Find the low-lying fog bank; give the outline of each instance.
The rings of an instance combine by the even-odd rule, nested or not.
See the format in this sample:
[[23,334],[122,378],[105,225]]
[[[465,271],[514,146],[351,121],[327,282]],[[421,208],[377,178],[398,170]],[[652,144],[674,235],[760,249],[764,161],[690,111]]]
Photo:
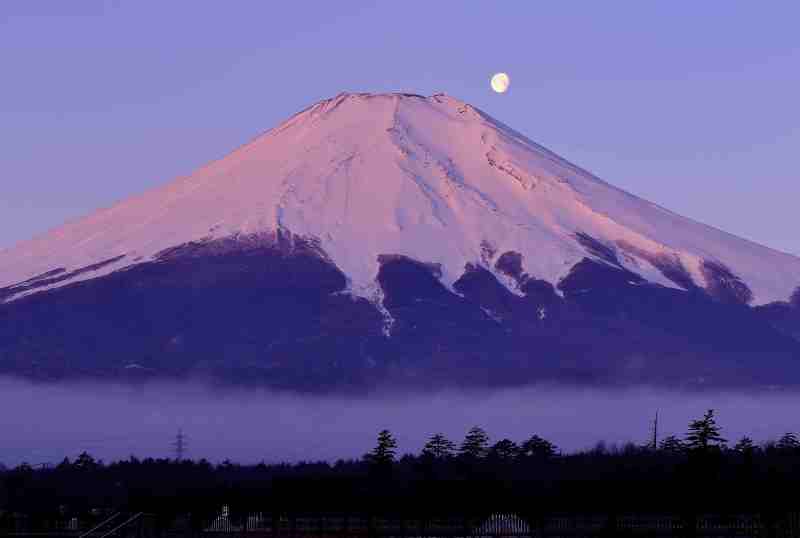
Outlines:
[[786,432],[800,430],[796,412],[800,393],[683,393],[644,388],[623,390],[542,387],[486,392],[447,391],[412,395],[388,394],[383,397],[322,397],[249,390],[222,391],[197,383],[132,386],[83,384],[75,385],[43,385],[12,379],[0,379],[0,462],[10,466],[24,461],[32,464],[53,463],[85,451],[105,460],[136,457],[169,457],[179,428],[188,436],[188,457],[215,461],[266,462],[347,458],[360,456],[372,447],[377,431],[388,427],[398,438],[400,452],[417,452],[431,433],[442,432],[459,443],[467,429],[477,424],[485,428],[495,441],[505,437],[520,441],[535,433],[550,440],[566,451],[590,447],[602,439],[607,443],[644,442],[649,438],[652,418],[658,410],[660,435],[683,435],[690,420],[701,416],[706,409],[715,408],[725,436],[733,441],[746,434],[759,441],[775,438]]

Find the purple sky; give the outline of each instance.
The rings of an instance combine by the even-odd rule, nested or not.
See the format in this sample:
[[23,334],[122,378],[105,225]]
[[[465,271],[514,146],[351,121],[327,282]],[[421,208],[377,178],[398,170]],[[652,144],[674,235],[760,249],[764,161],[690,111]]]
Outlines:
[[[219,157],[312,102],[345,90],[434,92],[443,91],[470,102],[610,182],[678,212],[780,249],[800,254],[800,165],[800,30],[800,3],[795,0],[770,2],[768,7],[753,1],[705,2],[399,2],[287,2],[91,1],[73,2],[6,0],[0,8],[0,248],[179,175]],[[488,77],[501,69],[511,74],[511,90],[502,96],[489,92]]]

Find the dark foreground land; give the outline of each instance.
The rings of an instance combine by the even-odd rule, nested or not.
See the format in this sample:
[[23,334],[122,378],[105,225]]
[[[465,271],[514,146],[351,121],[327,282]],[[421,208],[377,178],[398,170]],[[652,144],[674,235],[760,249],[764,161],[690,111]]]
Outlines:
[[68,536],[89,538],[212,537],[246,535],[254,538],[375,536],[416,537],[512,536],[551,537],[561,536],[800,537],[800,448],[792,436],[764,446],[754,446],[745,439],[728,449],[709,428],[692,430],[686,440],[665,439],[658,448],[631,446],[562,455],[548,442],[535,436],[520,445],[505,439],[489,446],[479,429],[471,431],[458,451],[447,439],[434,436],[421,454],[395,458],[392,435],[382,431],[377,447],[362,459],[336,462],[245,466],[228,463],[213,465],[205,461],[136,459],[104,464],[86,455],[50,468],[34,468],[24,465],[0,473],[0,534],[20,536]]
[[97,523],[72,520],[60,529],[4,530],[2,534],[22,538],[46,537],[61,538],[186,538],[191,537],[214,538],[233,538],[240,536],[250,538],[336,538],[354,537],[365,538],[496,538],[660,537],[692,537],[696,538],[727,537],[798,537],[800,516],[797,512],[775,520],[764,520],[757,514],[703,514],[691,515],[663,514],[537,513],[523,514],[507,513],[449,515],[382,514],[377,516],[361,512],[349,513],[309,513],[277,515],[263,512],[252,513],[236,522],[222,514],[203,529],[193,528],[189,516],[180,517],[168,527],[164,527],[156,514],[116,512]]

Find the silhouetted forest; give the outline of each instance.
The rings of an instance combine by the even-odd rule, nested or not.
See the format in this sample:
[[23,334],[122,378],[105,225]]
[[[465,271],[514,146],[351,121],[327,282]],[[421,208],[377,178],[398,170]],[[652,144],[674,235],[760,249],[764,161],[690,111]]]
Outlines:
[[434,514],[490,513],[497,510],[510,511],[613,512],[618,511],[715,513],[758,512],[764,517],[796,509],[796,492],[800,477],[800,441],[791,433],[776,441],[758,445],[748,438],[726,441],[712,410],[690,424],[684,438],[669,437],[643,445],[606,446],[601,442],[593,449],[564,455],[553,443],[536,435],[520,441],[492,440],[477,426],[457,443],[439,434],[433,435],[420,453],[399,455],[397,441],[389,430],[379,432],[375,446],[360,459],[331,462],[244,465],[173,459],[130,459],[106,464],[86,454],[50,468],[33,468],[26,464],[0,471],[0,517],[23,513],[39,519],[78,517],[115,510],[153,512],[167,524],[186,513],[198,529],[219,514],[220,506],[229,505],[231,519],[259,510],[286,513],[329,513],[338,511],[383,514],[421,513]]

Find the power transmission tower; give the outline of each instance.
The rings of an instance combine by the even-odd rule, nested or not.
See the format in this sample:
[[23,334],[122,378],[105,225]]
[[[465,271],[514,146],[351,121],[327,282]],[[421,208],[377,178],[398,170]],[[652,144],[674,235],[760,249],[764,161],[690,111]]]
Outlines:
[[658,411],[656,411],[655,417],[653,421],[652,436],[652,449],[657,451],[658,447]]
[[175,452],[176,461],[183,461],[184,459],[188,442],[187,438],[180,428],[173,443],[174,452]]

